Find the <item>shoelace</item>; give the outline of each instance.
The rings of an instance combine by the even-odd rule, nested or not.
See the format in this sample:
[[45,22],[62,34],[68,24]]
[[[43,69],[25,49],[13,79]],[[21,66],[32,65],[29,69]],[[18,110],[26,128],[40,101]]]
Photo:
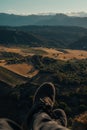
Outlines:
[[41,103],[41,107],[42,106],[44,111],[50,116],[51,116],[52,119],[54,117],[54,115],[51,105],[44,100],[45,99],[40,98]]

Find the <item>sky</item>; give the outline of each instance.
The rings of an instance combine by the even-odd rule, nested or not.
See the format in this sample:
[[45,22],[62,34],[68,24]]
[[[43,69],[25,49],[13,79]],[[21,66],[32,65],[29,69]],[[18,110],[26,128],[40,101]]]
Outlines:
[[87,12],[87,0],[0,0],[0,12],[6,13],[21,14],[27,15],[28,14],[32,14],[47,13],[52,13],[50,12],[57,13],[63,13],[78,12]]

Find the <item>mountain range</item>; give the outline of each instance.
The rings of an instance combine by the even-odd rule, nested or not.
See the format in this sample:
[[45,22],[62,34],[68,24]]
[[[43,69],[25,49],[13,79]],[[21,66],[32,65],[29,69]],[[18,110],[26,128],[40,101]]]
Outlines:
[[63,14],[59,13],[61,14],[55,14],[51,15],[53,14],[43,15],[39,14],[41,15],[25,15],[27,16],[23,15],[16,15],[12,14],[0,13],[0,25],[7,26],[5,25],[10,26],[15,26],[30,25],[47,25],[56,26],[54,25],[59,26],[57,25],[66,26],[78,26],[87,28],[87,17],[85,14],[84,17],[80,17],[80,15],[76,17],[77,16],[70,16]]

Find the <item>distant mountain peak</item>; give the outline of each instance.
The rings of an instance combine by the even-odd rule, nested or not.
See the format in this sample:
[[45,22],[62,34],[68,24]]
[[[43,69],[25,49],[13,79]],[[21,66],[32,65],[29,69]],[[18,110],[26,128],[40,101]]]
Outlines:
[[67,13],[68,16],[72,16],[79,17],[87,17],[87,12],[70,12],[72,13]]
[[[74,15],[77,15],[77,14],[73,15],[73,13],[67,15],[63,13],[59,13],[44,15],[38,14],[24,15],[20,15],[10,14],[0,13],[0,25],[3,26],[16,26],[31,25],[41,25],[56,26],[54,25],[59,26],[76,26],[83,27],[87,28],[87,13],[83,12],[79,12],[78,14],[78,17]],[[83,16],[85,17],[82,17]]]

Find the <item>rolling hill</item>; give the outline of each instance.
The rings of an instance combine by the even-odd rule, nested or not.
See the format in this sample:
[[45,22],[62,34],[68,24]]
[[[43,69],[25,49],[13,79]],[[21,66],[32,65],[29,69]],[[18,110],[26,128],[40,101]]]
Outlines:
[[[76,43],[75,42],[79,40],[83,37],[86,37],[87,35],[87,29],[79,27],[70,27],[66,26],[68,27],[60,26],[29,26],[13,27],[7,27],[7,26],[5,27],[1,26],[0,29],[0,45],[15,46],[25,46],[38,47],[42,47],[40,46],[44,47],[61,48],[71,48],[72,45],[72,49],[73,47]],[[79,48],[80,44],[78,47],[74,48],[74,49],[78,49]],[[84,49],[83,47],[82,49]]]
[[71,43],[70,48],[74,49],[83,50],[81,49],[86,50],[87,50],[87,36],[85,36],[81,38],[72,44]]
[[19,15],[10,14],[0,13],[0,25],[15,26],[30,25],[49,25],[53,26],[57,25],[58,27],[58,25],[67,26],[78,26],[87,28],[87,17],[82,17],[68,16],[64,14],[59,13],[61,14],[47,15],[29,15],[25,16]]
[[4,28],[4,30],[1,26],[0,31],[0,42],[2,46],[3,44],[6,45],[26,45],[33,46],[33,44],[37,43],[41,44],[39,43],[43,43],[43,41],[39,38],[38,37],[38,36],[33,35],[35,34],[28,33],[21,31],[17,31],[16,29],[10,28],[12,29],[8,28]]

